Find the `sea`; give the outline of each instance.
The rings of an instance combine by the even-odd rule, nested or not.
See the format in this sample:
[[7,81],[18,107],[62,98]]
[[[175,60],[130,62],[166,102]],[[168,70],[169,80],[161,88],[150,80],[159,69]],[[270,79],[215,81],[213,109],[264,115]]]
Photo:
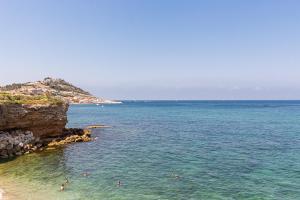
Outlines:
[[[71,105],[68,112],[68,127],[78,127],[82,128],[88,125],[103,124],[110,127],[92,130],[93,141],[85,143],[74,143],[58,149],[51,149],[18,157],[0,162],[0,186],[11,199],[37,200],[41,199],[54,200],[300,200],[300,101],[125,101],[121,105]],[[69,182],[61,193],[60,188],[67,178]]]

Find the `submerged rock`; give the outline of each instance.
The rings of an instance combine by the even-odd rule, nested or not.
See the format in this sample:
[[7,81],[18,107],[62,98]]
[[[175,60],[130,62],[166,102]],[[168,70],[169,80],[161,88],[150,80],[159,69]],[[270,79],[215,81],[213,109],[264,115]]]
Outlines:
[[81,142],[88,142],[92,140],[91,137],[91,131],[86,129],[66,129],[66,131],[65,135],[59,138],[57,138],[50,142],[47,146],[49,147],[62,146],[70,143]]
[[90,129],[103,128],[108,128],[111,126],[102,125],[98,124],[100,125],[90,125],[86,127],[86,129]]

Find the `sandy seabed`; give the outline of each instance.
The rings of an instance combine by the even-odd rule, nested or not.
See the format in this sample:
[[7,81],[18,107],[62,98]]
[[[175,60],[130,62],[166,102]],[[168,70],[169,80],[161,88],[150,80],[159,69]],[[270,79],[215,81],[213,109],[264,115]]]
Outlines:
[[[17,189],[19,193],[19,190],[22,190],[22,188],[16,184],[17,185],[15,185],[9,181],[5,181],[1,178],[3,180],[0,180],[0,200],[15,200],[22,199],[22,196],[21,196],[16,193]],[[26,192],[25,190],[24,192]]]
[[4,190],[0,188],[0,200],[3,200]]

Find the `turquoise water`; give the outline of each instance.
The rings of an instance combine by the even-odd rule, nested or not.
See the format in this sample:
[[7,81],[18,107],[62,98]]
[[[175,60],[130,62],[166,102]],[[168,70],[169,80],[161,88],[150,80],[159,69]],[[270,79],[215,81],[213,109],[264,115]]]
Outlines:
[[[126,200],[169,199],[181,200],[188,199],[238,199],[276,199],[281,200],[300,199],[300,101],[145,101],[132,102],[128,101],[121,105],[105,105],[104,107],[92,105],[77,105],[71,106],[68,113],[69,121],[68,127],[82,127],[92,124],[104,124],[112,127],[93,131],[93,137],[97,138],[94,142],[73,144],[61,149],[41,152],[23,156],[0,164],[0,177],[8,184],[19,184],[20,188],[10,190],[26,199],[41,199],[45,195],[50,199],[122,199]],[[70,181],[64,192],[59,192],[59,188],[66,175]],[[119,188],[116,184],[118,179],[122,184]],[[90,176],[82,176],[85,171]]]

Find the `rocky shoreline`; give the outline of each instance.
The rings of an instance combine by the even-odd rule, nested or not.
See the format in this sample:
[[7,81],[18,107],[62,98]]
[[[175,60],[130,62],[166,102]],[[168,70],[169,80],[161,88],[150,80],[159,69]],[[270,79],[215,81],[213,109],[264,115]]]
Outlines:
[[12,131],[0,131],[0,158],[7,158],[15,156],[18,156],[31,151],[32,151],[39,147],[34,145],[36,142],[32,132],[30,131],[14,130]]
[[[84,129],[76,128],[65,128],[62,135],[55,137],[43,138],[42,140],[34,137],[31,131],[26,131],[18,130],[4,131],[0,131],[0,146],[1,148],[0,152],[4,151],[6,153],[0,155],[0,160],[3,159],[5,160],[26,154],[63,147],[64,146],[72,143],[83,142],[88,142],[93,141],[92,136],[91,138],[92,129],[98,128],[102,128],[107,127],[102,125],[93,125]],[[7,182],[2,182],[0,179],[0,200],[6,200],[19,199],[22,197],[16,195],[9,187],[15,187],[13,182],[11,186],[7,186]]]
[[36,151],[42,150],[45,148],[51,148],[75,142],[86,142],[91,141],[91,133],[90,128],[85,129],[73,128],[65,128],[68,121],[67,120],[68,103],[61,99],[52,96],[44,95],[39,96],[21,95],[22,94],[14,95],[6,93],[0,93],[0,159],[4,159],[29,153]]
[[12,157],[30,153],[37,151],[41,151],[47,148],[51,148],[77,142],[87,142],[91,141],[91,131],[87,129],[70,128],[72,129],[64,129],[63,134],[57,137],[51,137],[42,139],[35,137],[31,131],[16,130],[6,131],[0,131],[0,159],[10,158]]
[[[66,128],[67,121],[67,112],[69,107],[69,103],[77,103],[77,101],[73,102],[58,95],[53,95],[51,92],[47,91],[40,94],[27,94],[16,92],[0,92],[0,161],[6,162],[15,157],[34,152],[49,149],[57,148],[71,143],[92,141],[91,134],[91,129],[96,128],[102,128],[107,126],[99,125],[95,125],[89,126],[84,129],[76,128]],[[5,190],[0,187],[0,200],[5,199],[10,199],[10,193],[8,195],[5,187],[6,183],[2,183]],[[76,87],[75,89],[79,91]]]

